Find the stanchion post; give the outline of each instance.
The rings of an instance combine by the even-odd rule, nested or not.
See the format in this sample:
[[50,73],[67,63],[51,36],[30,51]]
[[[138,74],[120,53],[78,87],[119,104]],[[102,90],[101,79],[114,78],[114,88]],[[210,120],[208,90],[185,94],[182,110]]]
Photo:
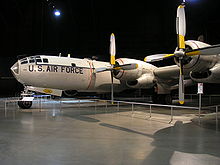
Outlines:
[[5,101],[5,117],[7,117],[7,106],[6,108],[7,104],[7,101]]
[[171,123],[173,120],[173,107],[171,105],[171,119],[169,123]]
[[197,94],[199,94],[199,125],[200,123],[201,117],[200,119],[201,115],[201,109],[202,101],[201,96],[203,93],[203,83],[198,83],[198,90]]
[[96,104],[97,104],[95,99],[95,115],[96,113],[97,108]]
[[60,113],[62,110],[62,104],[61,97],[59,101],[60,101]]
[[80,102],[80,100],[78,100],[79,105],[79,109],[81,107]]
[[42,110],[42,95],[40,98],[40,113]]
[[107,111],[108,104],[107,106],[108,102],[106,99],[105,103],[106,101],[105,112]]
[[200,125],[201,117],[201,92],[199,95],[199,123]]
[[133,106],[133,102],[132,104],[132,118],[134,113]]
[[218,122],[218,106],[216,106],[216,122]]

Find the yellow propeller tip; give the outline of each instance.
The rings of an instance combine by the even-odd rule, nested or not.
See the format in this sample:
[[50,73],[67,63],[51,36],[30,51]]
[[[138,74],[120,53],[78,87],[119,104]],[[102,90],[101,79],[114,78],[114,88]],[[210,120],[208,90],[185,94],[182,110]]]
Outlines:
[[179,5],[178,8],[184,8],[186,6],[182,5]]
[[111,57],[110,61],[111,65],[115,65],[115,56],[113,55],[111,55]]
[[184,101],[179,101],[179,102],[181,105],[184,104]]
[[145,57],[144,59],[145,63],[147,61],[147,57]]

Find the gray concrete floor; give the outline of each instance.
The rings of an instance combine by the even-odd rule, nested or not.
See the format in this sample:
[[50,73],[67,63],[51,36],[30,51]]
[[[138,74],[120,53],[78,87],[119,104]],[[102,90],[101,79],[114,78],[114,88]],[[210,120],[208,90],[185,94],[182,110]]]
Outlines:
[[41,164],[48,165],[88,165],[143,165],[147,164],[152,165],[205,165],[210,164],[215,165],[220,165],[220,132],[213,129],[207,129],[191,122],[191,119],[196,118],[195,111],[185,110],[175,112],[174,121],[169,125],[170,118],[169,111],[160,109],[160,113],[153,113],[151,120],[144,107],[134,107],[140,110],[131,115],[130,106],[121,106],[121,110],[117,111],[117,106],[111,106],[105,107],[105,103],[99,103],[97,107],[91,106],[95,103],[86,103],[79,105],[65,100],[61,106],[59,101],[52,101],[36,102],[31,110],[20,111],[13,103],[7,104],[7,115],[4,111],[4,102],[1,100],[0,109],[0,164],[3,165],[37,165]]

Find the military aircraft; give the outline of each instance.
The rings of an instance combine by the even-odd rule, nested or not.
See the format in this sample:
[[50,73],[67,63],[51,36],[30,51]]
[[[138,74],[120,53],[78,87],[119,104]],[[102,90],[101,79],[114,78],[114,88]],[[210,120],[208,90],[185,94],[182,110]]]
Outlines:
[[[118,92],[131,88],[135,89],[144,88],[142,89],[155,88],[156,93],[153,97],[153,103],[159,103],[168,104],[172,103],[171,90],[179,88],[179,100],[180,104],[184,104],[184,86],[193,84],[193,82],[220,83],[220,65],[219,61],[220,45],[212,46],[202,42],[193,40],[185,41],[186,26],[185,17],[185,3],[182,3],[177,9],[177,19],[176,23],[177,27],[177,34],[178,40],[177,47],[173,54],[161,54],[146,56],[145,62],[137,59],[121,58],[115,60],[116,49],[115,42],[115,37],[112,33],[110,40],[110,63],[106,62],[87,59],[83,59],[67,57],[54,56],[38,55],[19,59],[11,68],[12,72],[18,81],[25,86],[25,91],[34,91],[59,96],[61,96],[62,91],[71,90],[79,92],[92,92],[103,93],[110,92],[112,93],[111,97],[113,101],[113,91]],[[173,57],[176,65],[161,67],[157,67],[147,62],[149,62],[161,60]],[[31,100],[18,103],[21,108],[30,108],[32,104]]]
[[[84,58],[84,59],[56,56],[37,55],[20,59],[11,67],[11,70],[16,79],[25,86],[25,91],[32,91],[49,94],[57,96],[61,96],[63,91],[71,90],[79,92],[86,92],[107,93],[112,92],[112,101],[113,99],[113,86],[115,92],[120,92],[127,89],[131,86],[139,87],[141,85],[145,85],[146,87],[147,81],[151,82],[151,79],[144,79],[148,78],[152,71],[149,74],[149,70],[156,67],[152,65],[143,61],[132,59],[122,58],[115,60],[115,38],[113,33],[111,36],[111,44],[110,48],[111,58],[111,62],[106,62],[93,60]],[[27,108],[31,106],[31,102],[19,102],[19,106],[23,108]],[[126,80],[137,80],[141,82],[134,84],[129,84],[130,81]],[[143,80],[146,83],[143,84]]]

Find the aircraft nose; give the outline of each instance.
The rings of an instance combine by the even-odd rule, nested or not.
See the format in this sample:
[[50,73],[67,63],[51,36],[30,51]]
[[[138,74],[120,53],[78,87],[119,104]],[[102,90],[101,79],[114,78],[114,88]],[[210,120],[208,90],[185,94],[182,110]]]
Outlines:
[[12,72],[15,77],[18,75],[19,75],[19,63],[17,62],[10,68]]

